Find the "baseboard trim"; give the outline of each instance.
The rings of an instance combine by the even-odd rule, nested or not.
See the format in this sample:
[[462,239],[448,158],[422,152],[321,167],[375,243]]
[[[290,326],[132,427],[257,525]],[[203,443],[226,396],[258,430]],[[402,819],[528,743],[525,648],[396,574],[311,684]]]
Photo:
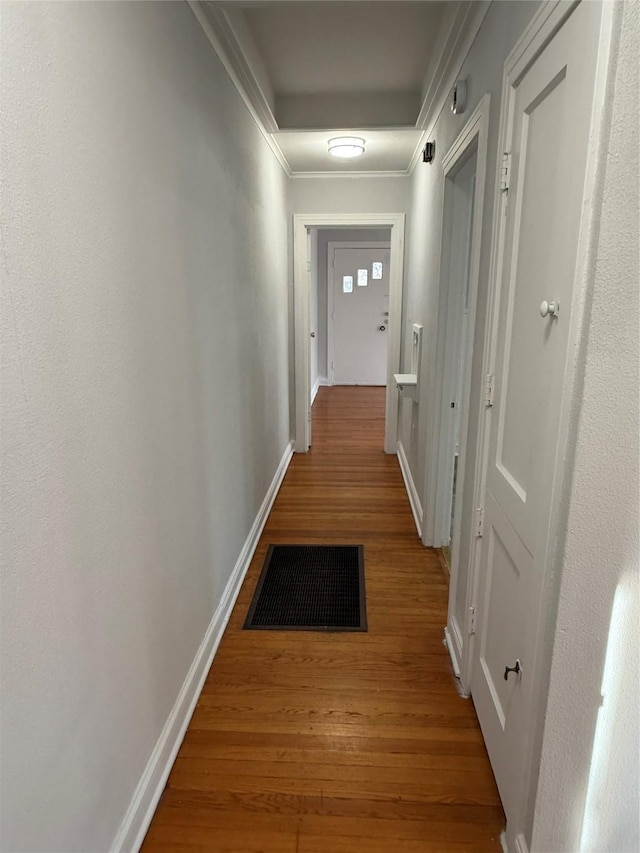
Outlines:
[[448,651],[456,678],[460,679],[460,674],[461,672],[457,654],[454,643],[448,626],[444,628],[445,645]]
[[293,455],[293,442],[289,442],[226,586],[221,600],[213,616],[168,718],[146,766],[111,848],[111,853],[135,853],[141,846],[194,711],[198,699],[232,611],[261,534]]
[[[520,833],[516,836],[514,844],[515,846],[514,853],[529,853],[529,849],[523,833]],[[504,853],[510,853],[506,830],[501,833],[500,840],[503,852]]]
[[411,472],[408,463],[402,442],[397,442],[397,454],[401,472],[403,477],[411,508],[419,537],[422,537],[423,515],[423,511]]
[[318,377],[313,387],[311,394],[311,404],[312,406],[320,387],[328,387],[330,384],[326,378],[322,377]]

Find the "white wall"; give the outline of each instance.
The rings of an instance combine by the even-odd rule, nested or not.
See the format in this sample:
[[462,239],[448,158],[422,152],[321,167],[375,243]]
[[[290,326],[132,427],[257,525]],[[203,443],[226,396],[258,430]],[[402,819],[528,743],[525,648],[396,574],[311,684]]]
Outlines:
[[342,213],[402,213],[408,209],[410,197],[410,179],[406,177],[372,177],[350,178],[295,178],[291,180],[290,188],[293,213],[299,214]]
[[[418,493],[423,498],[429,437],[434,432],[436,316],[437,312],[444,185],[442,160],[483,96],[488,92],[491,97],[481,253],[471,388],[467,462],[467,471],[474,471],[478,423],[477,416],[482,379],[483,332],[486,315],[492,220],[495,199],[497,143],[503,68],[505,59],[538,7],[537,2],[513,2],[506,0],[491,6],[459,74],[468,80],[468,104],[463,115],[452,115],[447,102],[438,117],[431,138],[436,144],[436,160],[431,164],[418,163],[412,175],[412,197],[410,209],[403,333],[403,370],[409,370],[411,325],[418,322],[424,326],[422,354],[420,403],[401,398],[399,434]],[[457,582],[458,624],[465,624],[468,555],[467,551],[468,529],[472,516],[472,477],[467,477],[460,507],[463,519],[469,520],[461,538],[460,565]]]
[[2,14],[2,583],[2,849],[8,851],[105,851],[110,845],[197,650],[288,441],[286,180],[185,3],[3,3]]
[[327,356],[328,338],[328,242],[339,242],[390,241],[391,235],[391,229],[382,229],[315,229],[318,235],[316,268],[317,284],[317,305],[315,309],[317,313],[318,339],[318,372],[321,379],[327,380],[328,374]]
[[567,517],[567,527],[535,820],[532,850],[542,852],[631,853],[640,850],[639,720],[640,696],[640,608],[638,523],[639,443],[639,361],[638,310],[640,273],[638,237],[640,172],[638,162],[640,116],[637,87],[640,76],[639,4],[625,3],[617,73],[609,101],[612,106],[603,197],[602,215],[597,242],[595,279],[583,371],[581,403],[574,427],[574,467]]

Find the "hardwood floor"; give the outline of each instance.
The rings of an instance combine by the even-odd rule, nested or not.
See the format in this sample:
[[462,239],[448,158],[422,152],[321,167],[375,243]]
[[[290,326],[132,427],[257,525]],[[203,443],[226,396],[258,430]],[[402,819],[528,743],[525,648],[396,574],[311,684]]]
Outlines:
[[[447,606],[447,580],[436,551],[424,549],[419,542],[396,458],[383,454],[384,388],[321,388],[313,408],[313,449],[308,455],[295,455],[269,519],[143,847],[143,851],[198,850],[214,853],[445,853],[499,851],[504,817],[471,700],[460,699],[442,638]],[[269,543],[364,543],[369,633],[335,633],[243,631],[242,626],[266,552]]]

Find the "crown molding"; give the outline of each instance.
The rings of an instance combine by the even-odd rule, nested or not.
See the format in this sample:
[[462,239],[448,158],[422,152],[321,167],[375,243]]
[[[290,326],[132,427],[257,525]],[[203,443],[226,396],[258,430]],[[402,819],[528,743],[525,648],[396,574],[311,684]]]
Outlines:
[[473,0],[460,6],[452,17],[446,37],[442,42],[442,47],[433,65],[433,72],[430,76],[430,81],[426,89],[416,127],[423,130],[409,163],[408,173],[412,174],[419,160],[424,143],[428,139],[454,85],[456,80],[490,8],[493,0]]
[[346,178],[348,179],[367,178],[388,178],[409,177],[409,170],[397,170],[395,171],[311,171],[306,172],[300,171],[291,173],[290,177],[294,179]]
[[428,80],[415,128],[422,132],[405,170],[340,172],[328,171],[293,171],[274,135],[280,131],[271,106],[272,94],[265,91],[254,66],[247,43],[248,35],[243,32],[237,10],[229,10],[203,0],[187,0],[188,4],[261,133],[288,177],[297,178],[342,178],[405,177],[412,174],[419,160],[424,143],[431,133],[493,0],[468,0],[455,8],[450,17],[445,36],[440,42],[441,48],[429,68]]
[[274,97],[272,91],[266,92],[264,86],[260,81],[260,76],[266,76],[266,70],[259,74],[255,65],[262,66],[262,62],[258,58],[257,49],[242,17],[242,12],[238,9],[228,10],[215,4],[200,0],[200,4],[205,15],[210,21],[226,57],[229,62],[267,132],[274,133],[279,130],[271,105]]
[[[277,131],[277,126],[266,97],[259,84],[243,51],[235,40],[234,31],[228,18],[222,11],[210,6],[207,13],[201,0],[186,0],[189,6],[239,94],[258,128],[287,176],[291,177],[292,173],[288,162],[272,134],[265,124],[265,118],[269,121],[267,109]],[[261,107],[257,108],[250,95],[259,93]],[[238,49],[229,47],[234,41]],[[249,91],[244,87],[249,85]],[[243,81],[246,73],[248,77]],[[216,15],[211,15],[212,10]]]

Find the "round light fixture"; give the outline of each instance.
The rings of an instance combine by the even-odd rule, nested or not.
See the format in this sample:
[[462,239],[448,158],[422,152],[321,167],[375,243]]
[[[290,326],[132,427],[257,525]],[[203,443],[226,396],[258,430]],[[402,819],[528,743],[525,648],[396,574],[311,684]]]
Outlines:
[[332,156],[347,159],[361,156],[365,150],[364,146],[365,140],[359,137],[337,137],[329,140],[328,144],[329,152]]

